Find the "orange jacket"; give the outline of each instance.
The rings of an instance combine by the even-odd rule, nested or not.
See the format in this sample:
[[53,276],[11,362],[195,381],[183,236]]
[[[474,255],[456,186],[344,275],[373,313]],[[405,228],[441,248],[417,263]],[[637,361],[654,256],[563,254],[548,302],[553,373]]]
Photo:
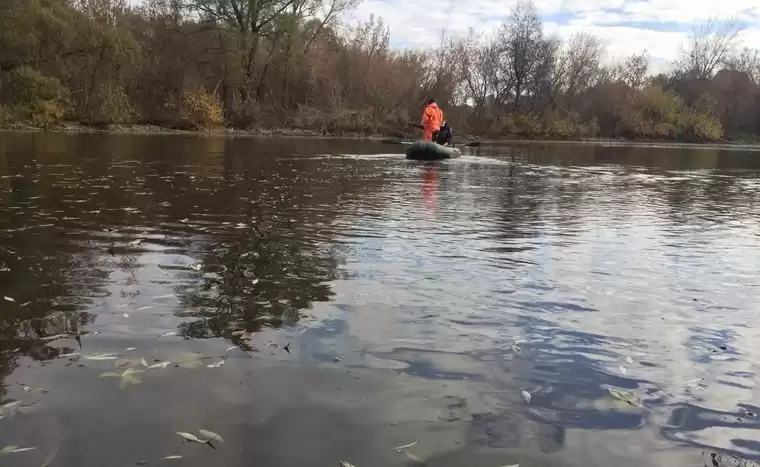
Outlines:
[[434,102],[425,107],[423,113],[421,125],[427,130],[434,131],[440,129],[443,122],[443,113],[436,103]]

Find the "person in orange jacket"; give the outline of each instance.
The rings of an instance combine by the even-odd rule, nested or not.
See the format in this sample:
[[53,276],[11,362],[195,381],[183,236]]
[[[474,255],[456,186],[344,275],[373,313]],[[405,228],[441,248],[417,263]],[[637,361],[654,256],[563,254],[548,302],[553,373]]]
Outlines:
[[423,112],[421,124],[424,130],[424,140],[432,141],[434,132],[439,130],[443,122],[443,112],[438,106],[435,99],[431,98],[428,103]]

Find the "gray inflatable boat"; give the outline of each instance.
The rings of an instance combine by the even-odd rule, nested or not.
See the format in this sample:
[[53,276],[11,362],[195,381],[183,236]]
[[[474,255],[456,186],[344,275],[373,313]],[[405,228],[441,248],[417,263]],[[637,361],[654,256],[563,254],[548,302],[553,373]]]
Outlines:
[[421,140],[413,143],[406,149],[405,153],[407,159],[422,160],[426,161],[447,159],[456,158],[462,155],[459,148],[449,146],[445,146],[426,140]]

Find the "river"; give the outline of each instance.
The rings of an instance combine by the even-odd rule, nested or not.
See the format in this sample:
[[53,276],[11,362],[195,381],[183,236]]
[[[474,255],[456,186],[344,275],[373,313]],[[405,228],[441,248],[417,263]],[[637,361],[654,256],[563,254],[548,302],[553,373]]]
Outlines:
[[350,464],[359,467],[426,465],[437,467],[704,466],[747,465],[760,459],[760,346],[760,235],[760,152],[701,148],[539,143],[487,145],[465,149],[461,159],[432,163],[406,161],[401,146],[354,140],[196,136],[0,133],[0,466],[87,467],[147,465],[284,467]]

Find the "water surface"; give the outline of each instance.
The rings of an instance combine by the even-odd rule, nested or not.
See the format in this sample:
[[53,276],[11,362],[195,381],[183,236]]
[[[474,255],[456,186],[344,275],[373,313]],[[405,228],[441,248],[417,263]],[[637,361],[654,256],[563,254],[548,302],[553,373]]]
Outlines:
[[[404,160],[402,147],[366,141],[175,136],[17,134],[0,133],[0,378],[0,446],[36,449],[0,455],[2,465],[95,467],[172,463],[191,466],[336,465],[343,459],[359,467],[427,464],[444,467],[731,465],[760,459],[760,398],[757,394],[759,284],[760,152],[711,149],[528,144],[468,148],[460,159],[430,164]],[[176,432],[198,433],[209,429],[225,438],[209,445],[184,441]],[[417,442],[400,453],[392,448]]]

